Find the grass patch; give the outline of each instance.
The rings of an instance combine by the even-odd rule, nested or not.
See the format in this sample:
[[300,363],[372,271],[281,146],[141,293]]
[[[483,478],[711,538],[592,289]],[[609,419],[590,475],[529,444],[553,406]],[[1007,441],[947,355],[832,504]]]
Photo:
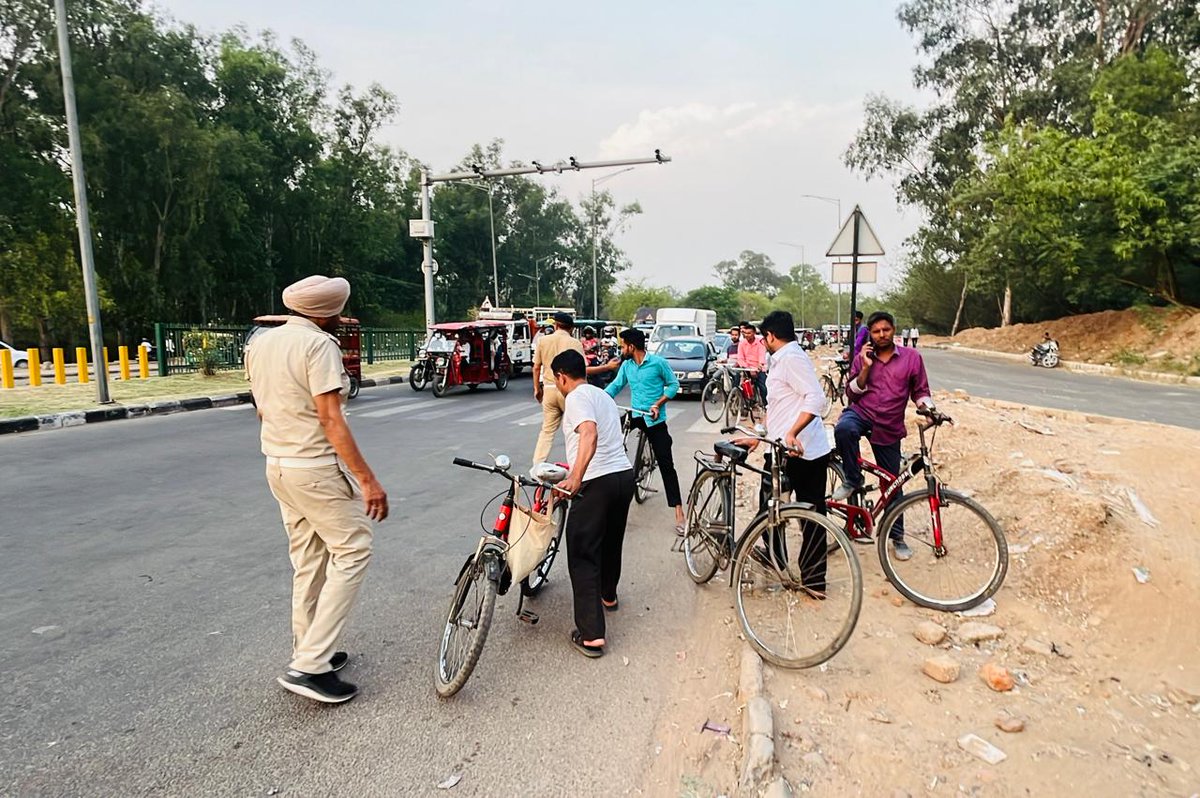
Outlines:
[[1147,359],[1144,354],[1125,348],[1116,351],[1112,356],[1112,363],[1123,366],[1140,366],[1145,364]]
[[[233,394],[249,390],[249,384],[240,369],[220,372],[210,377],[194,373],[125,381],[110,376],[109,393],[115,405],[136,405],[159,401]],[[0,389],[0,418],[35,416],[68,411],[97,409],[95,382],[83,385],[77,383],[59,386],[49,382],[39,387],[19,386],[9,390]],[[364,379],[407,374],[411,364],[404,360],[363,366]]]
[[1166,310],[1147,305],[1135,305],[1133,310],[1140,323],[1155,336],[1161,336],[1165,331],[1167,327],[1166,314]]

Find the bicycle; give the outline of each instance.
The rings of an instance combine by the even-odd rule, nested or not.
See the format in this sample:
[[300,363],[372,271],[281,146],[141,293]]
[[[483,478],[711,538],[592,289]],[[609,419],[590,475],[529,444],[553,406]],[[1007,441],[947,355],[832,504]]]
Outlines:
[[[453,458],[456,466],[476,469],[504,477],[510,484],[492,529],[485,530],[473,554],[468,557],[454,582],[455,588],[440,641],[435,678],[436,693],[443,698],[452,696],[464,686],[478,662],[491,625],[497,596],[506,594],[512,584],[512,575],[505,560],[509,529],[518,491],[524,487],[535,488],[534,509],[544,513],[548,499],[553,492],[564,493],[554,485],[567,477],[567,469],[553,464],[543,464],[535,469],[537,479],[510,473],[511,463],[508,457],[501,455],[494,458],[494,465],[488,465],[461,458]],[[538,623],[538,615],[523,607],[526,596],[536,595],[544,586],[567,525],[569,514],[560,504],[556,532],[541,562],[523,581],[516,614],[520,620],[532,625]]]
[[[771,468],[761,469],[747,464],[748,450],[727,440],[714,443],[715,458],[696,453],[697,475],[689,492],[683,553],[688,574],[698,585],[709,582],[719,570],[729,569],[731,587],[736,585],[735,604],[746,639],[765,660],[784,668],[809,668],[831,659],[849,640],[860,614],[863,595],[861,565],[845,530],[807,504],[781,502],[781,497],[790,490],[781,465],[789,450],[780,441],[767,439],[760,430],[727,427],[721,431],[726,434],[736,431],[772,446]],[[736,533],[736,489],[738,470],[748,471],[770,480],[771,499],[749,523],[739,537]],[[824,574],[820,574],[819,554],[824,552]],[[787,552],[801,552],[793,561]],[[814,579],[824,583],[819,587],[811,584]]]
[[736,367],[726,367],[734,376],[736,385],[728,394],[724,410],[724,422],[726,427],[738,426],[743,418],[743,414],[752,424],[765,417],[765,403],[757,386],[751,376],[752,370]]
[[[938,427],[953,420],[942,413],[922,407],[916,413],[929,420],[927,425],[918,424],[921,452],[905,457],[898,476],[860,457],[862,470],[878,478],[879,486],[864,486],[843,503],[827,498],[827,511],[843,520],[847,534],[859,543],[875,543],[884,574],[903,596],[921,606],[944,611],[968,610],[994,595],[1004,581],[1008,566],[1008,548],[1002,527],[983,506],[966,495],[946,487],[933,466],[932,451]],[[887,544],[890,533],[899,524],[914,555],[907,561],[899,560]],[[830,493],[845,480],[843,467],[836,457],[830,461]],[[926,487],[904,494],[904,486],[923,472]],[[867,499],[865,495],[877,489],[881,492],[878,501]],[[876,530],[888,530],[888,534],[876,534]]]
[[657,468],[657,460],[644,428],[633,424],[634,415],[649,417],[649,412],[626,407],[618,406],[619,410],[623,411],[622,424],[622,436],[627,455],[629,450],[628,437],[630,433],[636,431],[635,455],[632,460],[635,473],[635,501],[642,505],[657,489],[652,487],[653,476]]
[[827,418],[832,409],[835,402],[840,402],[844,408],[846,404],[846,395],[848,376],[850,369],[850,361],[842,358],[830,358],[824,357],[823,360],[834,363],[838,370],[838,377],[836,381],[829,375],[827,367],[826,372],[820,376],[820,382],[826,401],[825,408],[821,415],[823,419]]
[[728,398],[734,389],[733,376],[731,372],[731,367],[726,364],[721,364],[717,368],[701,393],[701,400],[702,412],[706,420],[712,423],[716,423],[720,421],[725,413]]

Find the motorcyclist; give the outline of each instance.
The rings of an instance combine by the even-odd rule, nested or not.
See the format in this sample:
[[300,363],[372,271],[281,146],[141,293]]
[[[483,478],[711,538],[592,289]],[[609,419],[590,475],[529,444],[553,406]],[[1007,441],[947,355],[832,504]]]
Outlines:
[[582,343],[585,359],[588,365],[598,365],[600,342],[595,330],[592,326],[586,326],[583,331],[581,344]]

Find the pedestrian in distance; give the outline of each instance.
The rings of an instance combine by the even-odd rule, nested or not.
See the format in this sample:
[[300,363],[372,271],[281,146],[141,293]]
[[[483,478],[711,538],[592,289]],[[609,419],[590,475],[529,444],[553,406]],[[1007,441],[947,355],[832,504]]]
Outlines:
[[604,389],[613,399],[628,385],[630,389],[630,405],[635,411],[633,425],[643,430],[652,448],[661,473],[668,506],[674,509],[677,535],[681,537],[685,534],[685,518],[678,478],[674,465],[672,451],[673,441],[667,426],[666,404],[678,394],[679,382],[670,366],[664,358],[646,353],[646,340],[644,331],[633,328],[620,332],[622,360],[615,379]]
[[857,358],[860,351],[869,338],[869,333],[867,328],[863,323],[864,313],[860,310],[855,310],[853,315],[852,344],[850,355],[851,363]]
[[576,351],[582,356],[584,351],[581,343],[573,337],[574,317],[564,312],[556,312],[553,316],[554,332],[550,334],[543,333],[536,343],[533,358],[533,378],[535,399],[541,404],[543,412],[543,423],[534,451],[533,462],[535,466],[545,461],[551,450],[555,435],[560,428],[565,405],[565,398],[558,390],[551,368],[555,356],[568,349]]
[[261,332],[246,351],[246,368],[261,423],[260,435],[268,485],[279,505],[287,535],[293,572],[292,613],[293,649],[289,666],[277,680],[288,691],[326,704],[351,700],[359,690],[336,674],[347,664],[348,654],[336,648],[357,597],[372,553],[372,521],[381,522],[388,516],[388,496],[360,452],[343,412],[350,385],[335,332],[351,291],[347,280],[315,275],[296,282],[283,291],[283,304],[294,313],[284,325]]
[[920,334],[918,327],[914,325],[910,330],[910,334],[911,346],[915,349],[918,345]]
[[618,588],[621,574],[622,550],[629,509],[635,490],[634,470],[624,450],[620,409],[606,392],[587,383],[585,361],[582,354],[569,348],[557,355],[550,364],[558,392],[566,397],[563,425],[570,474],[559,487],[573,495],[566,532],[568,565],[572,585],[576,628],[570,633],[571,644],[589,659],[603,656],[607,640],[605,613],[619,610]]
[[747,320],[740,323],[741,331],[741,339],[738,346],[738,363],[740,368],[749,370],[756,389],[764,405],[767,401],[767,384],[766,380],[767,358],[767,350],[765,344],[757,334],[757,328]]
[[[765,345],[771,354],[771,368],[767,378],[771,397],[766,416],[767,438],[784,442],[789,451],[781,469],[790,483],[797,502],[808,503],[819,513],[824,514],[827,473],[831,449],[822,419],[826,399],[811,359],[797,343],[792,314],[777,309],[767,315],[760,326]],[[815,598],[823,597],[826,590],[826,532],[820,528],[807,523],[802,531],[802,545],[797,557],[803,587]],[[789,555],[783,535],[771,535],[770,551],[758,549],[752,553],[762,563],[785,568]],[[733,441],[752,450],[759,443],[755,438],[746,438]],[[772,454],[768,453],[765,468],[770,469]]]
[[[847,384],[847,395],[850,405],[842,413],[835,427],[835,439],[844,472],[844,483],[832,494],[835,501],[845,501],[863,486],[863,476],[859,460],[861,437],[869,437],[876,464],[895,475],[899,475],[901,460],[901,442],[906,435],[905,412],[908,401],[934,409],[923,359],[913,348],[896,347],[894,318],[886,312],[875,312],[867,321],[870,339],[851,366]],[[903,518],[888,532],[899,560],[908,560],[913,554],[904,539]]]

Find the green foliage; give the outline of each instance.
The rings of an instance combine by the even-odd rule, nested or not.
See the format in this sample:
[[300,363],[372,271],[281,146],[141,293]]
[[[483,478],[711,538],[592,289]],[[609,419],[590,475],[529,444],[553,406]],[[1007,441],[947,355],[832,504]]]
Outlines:
[[606,302],[606,317],[626,324],[631,323],[637,310],[642,307],[650,307],[654,308],[675,306],[679,304],[679,297],[672,288],[654,287],[649,285],[641,280],[628,283],[612,295]]
[[182,336],[181,342],[184,356],[188,363],[196,367],[200,373],[206,376],[214,376],[219,368],[237,362],[237,339],[232,334],[196,328],[192,328]]
[[787,280],[777,271],[773,262],[767,255],[749,250],[743,250],[736,260],[724,260],[714,265],[713,272],[725,287],[736,291],[762,294],[769,297],[774,296]]
[[741,319],[741,308],[737,291],[730,288],[718,286],[703,286],[688,293],[679,301],[682,307],[710,309],[716,312],[718,327],[728,327],[738,323]]
[[868,176],[892,176],[899,201],[920,208],[926,221],[906,245],[906,278],[890,301],[925,327],[946,331],[958,317],[961,326],[1054,317],[1069,313],[1129,306],[1133,301],[1200,302],[1200,152],[1195,134],[1200,116],[1197,59],[1200,55],[1200,16],[1191,3],[1094,3],[1089,0],[1021,0],[980,4],[966,0],[909,0],[899,10],[900,23],[917,39],[924,60],[914,72],[914,83],[938,98],[926,109],[910,108],[876,95],[867,99],[864,125],[846,153],[847,164]]

